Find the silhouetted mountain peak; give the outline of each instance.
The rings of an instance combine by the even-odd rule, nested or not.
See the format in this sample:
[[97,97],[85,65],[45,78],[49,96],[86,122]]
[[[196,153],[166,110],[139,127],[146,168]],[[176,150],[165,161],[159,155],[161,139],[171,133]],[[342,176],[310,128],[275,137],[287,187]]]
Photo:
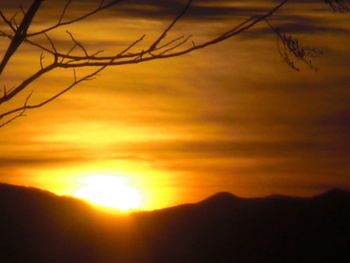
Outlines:
[[242,198],[236,196],[231,193],[227,192],[220,192],[213,195],[208,198],[203,200],[201,203],[225,203],[240,200],[242,200]]
[[318,197],[331,198],[335,198],[350,197],[350,191],[349,191],[342,189],[338,188],[334,188],[318,196]]
[[185,205],[154,211],[132,214],[127,217],[112,217],[100,214],[84,203],[57,196],[38,189],[0,184],[0,244],[1,262],[58,262],[73,263],[77,262],[92,263],[99,262],[108,263],[119,262],[166,263],[252,262],[261,263],[266,262],[303,263],[316,262],[321,263],[350,261],[348,250],[350,227],[350,191],[335,189],[312,198],[302,198],[286,197],[277,195],[265,198],[241,198],[227,192],[218,193],[198,203]]

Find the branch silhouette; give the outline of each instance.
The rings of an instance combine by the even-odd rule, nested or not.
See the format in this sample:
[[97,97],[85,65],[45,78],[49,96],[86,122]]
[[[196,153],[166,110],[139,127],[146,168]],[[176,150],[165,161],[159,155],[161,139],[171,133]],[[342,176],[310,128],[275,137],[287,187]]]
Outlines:
[[[268,26],[277,37],[281,45],[279,52],[286,63],[295,70],[300,70],[293,62],[293,57],[306,63],[310,68],[315,69],[308,57],[318,54],[315,49],[303,47],[297,39],[284,33],[277,27],[272,26],[268,19],[272,16],[291,0],[281,0],[273,7],[262,14],[246,17],[242,22],[232,25],[230,29],[202,43],[195,43],[192,39],[192,35],[183,35],[172,38],[168,37],[178,22],[184,17],[193,4],[194,0],[187,0],[185,5],[148,47],[135,49],[145,39],[146,33],[134,40],[121,51],[116,52],[112,55],[106,56],[101,55],[103,50],[92,52],[68,30],[66,30],[72,45],[67,52],[60,51],[55,39],[50,35],[51,31],[57,30],[64,26],[75,24],[103,11],[119,4],[122,0],[96,0],[96,7],[89,11],[77,17],[68,19],[66,14],[74,0],[66,1],[55,24],[35,32],[28,32],[33,21],[45,0],[33,0],[27,11],[20,7],[23,14],[22,22],[17,26],[16,16],[9,18],[0,10],[0,18],[10,33],[0,28],[0,37],[8,39],[10,43],[0,62],[0,77],[14,54],[18,52],[19,47],[24,44],[29,45],[42,52],[39,59],[40,69],[16,86],[10,89],[3,87],[3,93],[0,97],[0,106],[12,100],[21,94],[38,80],[50,72],[59,69],[73,69],[73,82],[69,85],[50,97],[36,104],[30,104],[30,100],[33,90],[24,100],[22,106],[9,109],[0,113],[0,128],[23,116],[26,111],[41,107],[58,98],[76,86],[95,77],[107,67],[141,63],[149,61],[169,58],[183,55],[224,41],[245,32],[261,22],[266,22]],[[334,11],[341,12],[349,11],[349,0],[324,0]],[[76,71],[80,69],[92,67],[92,72],[78,79]],[[52,59],[48,65],[44,65],[44,58],[48,54]],[[40,36],[46,39],[46,45],[36,39]],[[74,52],[76,49],[80,53]]]

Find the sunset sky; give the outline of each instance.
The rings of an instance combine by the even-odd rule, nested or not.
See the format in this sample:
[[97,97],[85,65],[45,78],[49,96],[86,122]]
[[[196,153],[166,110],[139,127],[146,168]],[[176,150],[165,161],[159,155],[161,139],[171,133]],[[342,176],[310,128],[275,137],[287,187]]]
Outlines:
[[[304,45],[323,50],[322,56],[313,59],[317,72],[298,62],[300,72],[293,71],[281,58],[276,47],[276,37],[263,22],[252,29],[222,43],[179,57],[123,66],[111,67],[104,71],[95,79],[81,84],[68,93],[42,108],[26,112],[25,116],[0,129],[0,182],[39,187],[60,194],[71,195],[82,186],[82,177],[99,175],[123,177],[143,194],[142,209],[154,209],[200,200],[219,191],[228,191],[243,197],[252,197],[279,194],[309,196],[337,187],[350,189],[350,49],[349,40],[350,26],[349,13],[336,13],[322,0],[291,1],[269,21],[286,33],[298,37]],[[102,49],[108,54],[121,50],[146,33],[146,37],[139,47],[147,46],[169,23],[186,2],[179,0],[124,0],[119,4],[88,19],[50,33],[60,49],[65,51],[72,42],[64,30],[68,30],[93,53]],[[247,16],[258,15],[277,4],[273,0],[233,1],[196,0],[186,15],[175,28],[171,36],[192,34],[194,41],[200,43],[233,26]],[[40,51],[24,44],[13,58],[1,77],[0,86],[12,87],[39,69]],[[23,104],[23,99],[33,90],[31,102],[39,101],[65,87],[73,80],[72,70],[57,70],[29,86],[21,98],[0,106],[2,112],[11,107]],[[29,32],[33,32],[55,23],[64,5],[64,1],[47,0],[43,5]],[[97,1],[76,0],[67,12],[67,17],[74,17],[96,6]],[[20,2],[0,0],[1,10],[10,18]],[[9,43],[1,37],[0,53],[4,53]],[[45,38],[37,40],[48,46]],[[85,70],[77,70],[78,75],[84,74]],[[30,1],[22,1],[26,7]]]

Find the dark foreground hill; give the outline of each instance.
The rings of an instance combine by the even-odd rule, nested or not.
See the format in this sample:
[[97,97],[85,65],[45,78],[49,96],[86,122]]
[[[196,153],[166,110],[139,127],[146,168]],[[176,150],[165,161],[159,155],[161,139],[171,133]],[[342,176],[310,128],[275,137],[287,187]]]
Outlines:
[[136,213],[129,216],[119,216],[105,215],[94,210],[86,204],[71,198],[61,197],[36,189],[0,184],[0,262],[42,263],[107,263],[112,262],[131,263],[172,263],[265,262],[293,263],[336,262],[350,262],[350,191],[334,190],[312,198],[297,198],[278,196],[255,199],[242,199],[227,193],[219,193],[199,203],[186,205],[150,212]]

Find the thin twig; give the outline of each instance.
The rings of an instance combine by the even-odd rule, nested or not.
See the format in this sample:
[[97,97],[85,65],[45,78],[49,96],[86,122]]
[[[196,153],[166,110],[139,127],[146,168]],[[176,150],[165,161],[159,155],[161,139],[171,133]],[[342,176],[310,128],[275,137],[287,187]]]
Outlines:
[[62,12],[61,13],[60,18],[59,16],[58,24],[62,23],[62,19],[63,20],[67,10],[72,1],[73,0],[68,0],[65,5]]
[[54,63],[41,69],[29,77],[20,84],[15,88],[10,91],[12,92],[7,92],[6,96],[2,96],[0,99],[0,104],[1,104],[8,101],[24,90],[27,86],[45,74],[51,71],[58,66],[56,65],[58,64]]
[[47,33],[62,26],[63,26],[75,23],[85,19],[105,9],[107,9],[113,6],[114,5],[118,4],[121,0],[115,0],[103,5],[99,5],[99,7],[79,17],[69,20],[63,22],[62,20],[60,21],[58,21],[58,23],[52,26],[37,32],[27,34],[27,37],[30,37],[42,34]]
[[[9,124],[15,120],[21,117],[22,117],[26,116],[23,114],[25,113],[27,109],[27,105],[30,98],[33,93],[33,91],[31,91],[29,95],[26,97],[23,108],[20,112],[11,118],[4,122],[0,124],[0,128],[1,128]],[[0,115],[0,119],[1,119],[5,116]]]
[[153,51],[161,41],[165,38],[168,33],[174,26],[186,13],[191,5],[193,1],[194,0],[189,0],[186,5],[183,9],[168,26],[162,33],[154,42],[149,48],[148,50],[151,51]]
[[44,57],[43,52],[41,52],[40,57],[40,65],[42,71],[44,67],[43,64]]
[[16,30],[16,29],[12,24],[10,21],[10,19],[9,21],[0,9],[0,16],[2,19],[12,30],[14,33]]
[[85,57],[89,57],[89,55],[87,51],[83,45],[75,39],[72,33],[70,33],[67,29],[66,32],[70,37],[73,42],[82,49],[85,55]]
[[[31,22],[28,17],[23,29],[23,21],[13,36],[4,32],[0,31],[0,35],[9,38],[12,43],[19,43],[15,50],[23,41],[42,50],[40,58],[40,70],[25,80],[19,85],[10,91],[4,89],[4,93],[0,100],[0,104],[8,101],[26,89],[29,85],[48,72],[57,68],[73,68],[73,82],[64,89],[39,103],[30,105],[28,103],[31,93],[27,98],[23,106],[8,111],[0,114],[0,119],[14,116],[0,126],[1,127],[22,116],[26,110],[39,108],[56,99],[68,91],[82,82],[90,80],[97,76],[101,71],[110,66],[142,63],[153,60],[175,57],[186,54],[205,47],[219,43],[225,40],[248,30],[260,22],[271,16],[290,0],[284,0],[262,15],[249,17],[237,25],[234,26],[225,32],[213,38],[202,43],[197,44],[193,41],[184,48],[185,44],[189,42],[191,35],[186,37],[183,35],[173,39],[168,40],[167,35],[173,29],[176,24],[186,13],[194,0],[189,0],[183,9],[159,35],[156,39],[148,48],[133,52],[130,51],[147,36],[144,35],[134,41],[123,50],[112,56],[98,56],[102,51],[95,52],[90,56],[87,49],[79,42],[74,37],[68,30],[67,32],[74,44],[66,53],[60,53],[56,47],[55,42],[49,37],[48,32],[61,26],[77,22],[113,5],[121,1],[115,0],[106,4],[106,1],[101,0],[99,7],[77,18],[65,21],[65,15],[72,1],[68,0],[65,5],[56,25],[35,33],[27,34],[26,32]],[[27,37],[44,34],[50,45],[49,49]],[[84,67],[97,67],[99,68],[79,79],[76,70]],[[46,67],[44,65],[44,52],[46,52],[54,57],[54,62]],[[84,55],[76,55],[72,54],[76,46],[83,50]],[[35,3],[40,3],[44,0],[34,0]],[[18,40],[19,31],[23,33]],[[4,16],[3,20],[6,22],[7,18]],[[29,11],[24,15],[28,16]],[[11,21],[8,22],[13,26]]]
[[[47,104],[61,96],[70,90],[81,82],[91,80],[91,78],[95,76],[107,67],[109,65],[105,65],[101,67],[100,67],[92,73],[88,74],[81,78],[77,80],[74,76],[74,81],[67,87],[58,93],[57,93],[53,96],[37,104],[29,105],[27,105],[27,103],[22,106],[0,114],[0,119],[9,116],[18,112],[22,112],[23,113],[24,111],[42,107],[43,106]],[[29,97],[26,101],[26,102],[29,100]]]
[[26,38],[27,36],[27,31],[32,22],[33,19],[35,15],[39,9],[43,0],[34,0],[28,11],[25,15],[19,27],[15,29],[15,34],[12,39],[0,63],[0,75],[1,75],[7,64],[13,55]]

